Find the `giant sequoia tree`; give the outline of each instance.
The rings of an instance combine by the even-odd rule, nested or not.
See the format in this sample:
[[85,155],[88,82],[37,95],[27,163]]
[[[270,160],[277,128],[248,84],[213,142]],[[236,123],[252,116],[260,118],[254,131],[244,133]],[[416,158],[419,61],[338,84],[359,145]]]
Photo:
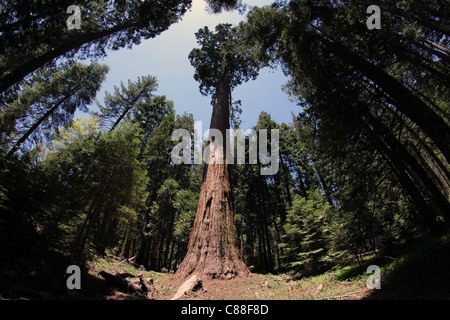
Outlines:
[[[238,276],[247,276],[250,272],[241,259],[236,246],[236,240],[235,229],[232,212],[231,191],[226,155],[227,151],[218,134],[210,133],[209,150],[204,168],[202,185],[198,205],[196,217],[189,242],[187,255],[177,271],[178,277],[185,277],[193,273],[209,278],[221,278],[228,279]],[[203,95],[213,94],[213,110],[210,128],[218,130],[222,137],[226,137],[226,130],[230,128],[230,116],[231,94],[232,89],[243,82],[256,77],[259,69],[252,56],[241,44],[242,40],[237,29],[228,24],[216,26],[216,32],[211,32],[207,27],[200,29],[196,36],[201,47],[193,50],[189,56],[191,63],[196,68],[195,79],[200,82],[200,90]]]

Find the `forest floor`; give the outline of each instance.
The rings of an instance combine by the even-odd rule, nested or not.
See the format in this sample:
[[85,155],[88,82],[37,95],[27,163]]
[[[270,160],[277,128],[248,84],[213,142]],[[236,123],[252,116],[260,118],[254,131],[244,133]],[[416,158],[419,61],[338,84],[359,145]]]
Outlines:
[[[450,299],[450,277],[448,273],[450,266],[450,235],[441,237],[428,237],[404,247],[400,250],[387,256],[366,256],[363,262],[334,269],[319,275],[294,279],[290,274],[253,274],[249,277],[230,280],[204,280],[201,289],[184,295],[180,300],[346,300],[379,299],[397,300],[408,299]],[[66,286],[67,275],[66,269],[70,262],[59,252],[50,250],[35,252],[17,260],[14,264],[0,259],[0,299],[57,300],[61,299],[132,300],[141,299],[170,300],[185,280],[176,279],[173,274],[148,271],[111,256],[95,256],[86,266],[81,275],[81,290],[68,290]],[[139,284],[140,277],[149,280],[154,290],[151,295],[127,292],[112,285],[101,275],[102,271],[116,277],[120,273],[130,283]],[[371,290],[367,288],[367,281],[370,275],[366,273],[368,265],[378,265],[381,269],[381,290]]]
[[[334,272],[328,272],[321,275],[292,281],[292,276],[285,274],[274,275],[270,274],[254,274],[246,278],[237,278],[230,280],[203,280],[201,288],[193,292],[189,292],[178,300],[306,300],[329,299],[362,299],[369,293],[365,279],[340,280]],[[154,286],[157,290],[156,300],[169,300],[173,297],[185,280],[176,278],[173,274],[150,272],[137,269],[129,265],[125,265],[110,258],[101,258],[91,264],[90,272],[93,276],[102,270],[106,270],[110,273],[132,273],[137,279],[141,275],[152,278]],[[122,292],[115,292],[105,298],[110,299],[127,300],[133,299],[133,295],[127,295]]]
[[[333,273],[327,273],[321,276],[295,281],[292,280],[288,281],[289,276],[283,275],[252,274],[252,276],[244,279],[222,280],[209,280],[203,281],[203,288],[194,292],[190,292],[183,296],[180,300],[305,300],[338,299],[360,299],[364,297],[368,291],[362,281],[344,281],[346,282],[335,281]],[[183,280],[169,278],[158,281],[155,285],[158,289],[160,293],[160,299],[171,299],[183,282]]]

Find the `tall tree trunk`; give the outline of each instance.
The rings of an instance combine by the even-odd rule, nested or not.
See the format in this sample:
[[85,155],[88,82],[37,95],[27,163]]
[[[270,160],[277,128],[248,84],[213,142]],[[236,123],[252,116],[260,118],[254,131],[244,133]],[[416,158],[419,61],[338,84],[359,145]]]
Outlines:
[[417,129],[408,125],[400,115],[398,115],[396,111],[390,108],[386,108],[387,111],[389,111],[408,133],[414,138],[416,147],[418,152],[421,156],[427,163],[431,170],[435,173],[436,177],[440,180],[443,186],[450,186],[450,167],[446,161],[444,164],[444,160],[439,158],[424,139],[420,137],[420,135]]
[[170,242],[170,249],[166,251],[168,251],[168,256],[166,261],[166,266],[165,266],[169,272],[172,270],[172,262],[174,249],[175,245],[175,241],[172,236],[172,240]]
[[124,241],[122,250],[120,254],[125,258],[129,258],[131,257],[130,255],[132,243],[132,240],[130,236],[130,226],[127,225],[124,232]]
[[330,188],[327,183],[325,179],[321,173],[320,174],[320,169],[314,165],[314,170],[317,176],[323,191],[326,199],[328,203],[332,206],[334,206],[333,200],[331,194]]
[[[142,228],[140,236],[138,242],[136,253],[136,264],[141,265],[148,266],[148,256],[150,251],[149,248],[151,244],[149,239],[148,238],[145,234],[146,233],[146,229],[145,224],[143,228]],[[145,222],[149,221],[145,218]]]
[[303,197],[307,200],[308,200],[308,196],[306,188],[304,183],[303,180],[302,174],[300,170],[300,166],[296,166],[296,168],[295,170],[297,174],[297,181],[299,188],[300,193],[302,197]]
[[323,34],[315,36],[319,42],[325,43],[331,52],[339,56],[343,61],[352,66],[362,74],[369,78],[380,87],[385,95],[393,100],[396,108],[419,126],[433,141],[446,159],[450,163],[450,129],[447,123],[427,105],[400,82],[396,79],[377,66],[356,54],[343,45],[338,41],[331,39],[327,36],[318,28],[315,28]]
[[119,117],[115,122],[111,128],[110,131],[114,131],[115,129],[127,114],[136,104],[138,100],[139,100],[141,96],[145,91],[146,88],[148,88],[146,85],[145,87],[141,89],[137,96],[130,102],[122,113]]
[[442,216],[448,219],[448,212],[450,212],[450,205],[447,199],[441,192],[434,182],[427,174],[427,173],[417,160],[398,140],[392,132],[386,126],[369,114],[367,114],[366,118],[369,123],[378,133],[388,146],[392,153],[400,162],[405,169],[423,190],[427,200],[430,204],[436,216]]
[[[401,158],[399,152],[396,148],[385,145],[386,143],[375,130],[368,125],[365,128],[366,133],[368,133],[371,140],[392,167],[395,174],[413,202],[421,216],[419,218],[429,227],[432,232],[439,232],[441,227],[436,219],[437,215],[435,211],[437,209],[430,204],[425,198],[418,186],[416,182],[410,174],[410,172],[405,165],[404,159]],[[379,122],[375,125],[379,126]],[[392,143],[391,139],[388,141]]]
[[[194,273],[200,278],[209,278],[230,279],[236,277],[244,277],[250,275],[250,271],[240,258],[236,243],[236,235],[231,206],[231,193],[226,156],[225,144],[218,145],[214,148],[210,137],[211,152],[209,156],[210,162],[204,165],[203,179],[196,216],[188,245],[188,251],[176,274],[177,277],[184,278]],[[217,86],[210,129],[219,129],[224,138],[229,128],[230,101],[230,88],[228,74],[225,70]],[[222,163],[217,159],[223,159]]]

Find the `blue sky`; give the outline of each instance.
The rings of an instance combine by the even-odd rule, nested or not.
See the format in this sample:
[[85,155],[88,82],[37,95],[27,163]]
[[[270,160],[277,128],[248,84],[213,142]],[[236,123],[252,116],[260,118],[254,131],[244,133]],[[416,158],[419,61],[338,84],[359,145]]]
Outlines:
[[[193,0],[193,5],[191,11],[187,12],[180,22],[171,26],[170,29],[153,39],[146,40],[131,49],[122,49],[118,51],[109,51],[107,57],[100,62],[109,65],[110,70],[98,96],[98,100],[102,102],[105,91],[113,92],[113,87],[119,85],[122,80],[125,84],[129,79],[135,81],[139,76],[146,75],[157,76],[159,87],[156,94],[166,96],[168,100],[173,100],[175,108],[177,114],[189,113],[193,114],[196,121],[203,121],[204,131],[209,127],[212,108],[210,104],[210,97],[205,97],[200,94],[197,82],[193,79],[194,71],[188,60],[188,55],[193,48],[198,46],[194,35],[200,28],[207,26],[213,30],[218,23],[230,23],[235,25],[246,18],[237,12],[227,12],[216,15],[210,14],[205,11],[205,4],[203,0]],[[257,80],[248,82],[235,89],[233,93],[233,100],[241,99],[242,103],[241,127],[245,130],[254,126],[261,111],[265,111],[271,115],[273,119],[279,123],[284,122],[291,122],[291,111],[297,114],[300,108],[288,100],[288,96],[281,91],[281,86],[286,83],[287,79],[280,70],[263,69]],[[270,4],[273,0],[246,0],[246,4],[262,6]]]

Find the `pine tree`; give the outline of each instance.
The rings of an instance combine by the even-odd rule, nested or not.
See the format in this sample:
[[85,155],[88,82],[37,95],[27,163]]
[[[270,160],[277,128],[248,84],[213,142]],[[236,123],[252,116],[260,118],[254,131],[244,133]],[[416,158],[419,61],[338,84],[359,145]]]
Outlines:
[[16,99],[3,110],[0,116],[0,129],[3,139],[8,140],[15,135],[19,137],[12,140],[13,145],[7,154],[7,158],[15,153],[24,142],[32,135],[39,131],[50,138],[58,127],[70,123],[76,110],[87,110],[87,106],[91,103],[105,78],[109,67],[95,63],[87,66],[77,63],[69,63],[58,67],[46,68],[36,74],[23,86]]
[[[312,2],[308,1],[290,1],[263,9],[255,8],[250,14],[246,27],[249,43],[263,63],[281,63],[286,73],[291,76],[291,81],[286,87],[305,109],[304,116],[311,124],[316,148],[322,158],[324,154],[329,154],[328,163],[319,158],[313,159],[323,164],[316,168],[322,185],[330,196],[348,183],[341,176],[349,175],[354,179],[368,182],[362,173],[358,178],[350,172],[350,167],[361,173],[371,169],[375,177],[393,180],[405,190],[425,225],[436,232],[443,227],[441,221],[447,219],[450,204],[448,200],[447,175],[449,163],[450,128],[448,124],[448,99],[450,92],[444,83],[448,83],[448,56],[445,39],[445,26],[430,17],[440,17],[444,21],[447,8],[442,1],[431,1],[426,4],[420,1],[403,2],[399,1],[394,5],[387,1],[377,1],[383,9],[383,27],[381,31],[368,30],[365,21],[368,1],[343,1],[339,6],[333,1]],[[382,174],[371,167],[375,158],[392,170],[394,177],[387,172]],[[361,158],[369,155],[364,165],[354,154],[359,154]],[[346,201],[353,203],[351,198],[340,199],[342,205]],[[352,149],[351,144],[359,144],[357,149]],[[361,199],[360,204],[367,203]]]
[[285,231],[283,247],[284,251],[284,260],[290,270],[294,270],[305,276],[325,271],[330,266],[331,258],[329,254],[329,243],[327,225],[326,221],[330,214],[331,207],[323,201],[323,197],[317,192],[311,192],[309,201],[300,197],[296,197],[291,208],[288,212],[286,223],[283,225]]
[[119,127],[117,131],[107,132],[99,132],[99,122],[95,119],[90,118],[75,121],[53,139],[43,163],[43,169],[46,173],[49,184],[45,187],[53,191],[53,201],[49,204],[42,204],[48,214],[42,225],[44,234],[60,233],[59,241],[63,250],[70,253],[73,260],[78,261],[86,258],[86,249],[92,247],[101,252],[108,248],[114,247],[129,223],[136,220],[136,213],[145,207],[147,177],[141,162],[138,160],[140,137],[138,129],[129,123],[125,123]]
[[[0,8],[0,46],[1,50],[0,55],[0,94],[39,68],[61,57],[83,59],[104,57],[108,49],[117,50],[125,47],[130,48],[134,45],[138,45],[142,40],[155,37],[166,30],[180,19],[192,5],[192,0],[167,0],[163,2],[151,0],[108,1],[102,0],[91,1],[83,0],[76,3],[70,0],[53,0],[49,2],[23,0],[19,1],[2,1]],[[77,5],[80,9],[81,29],[68,29],[66,22],[70,17],[66,10],[72,5]],[[219,12],[224,9],[231,10],[240,6],[238,1],[220,0],[208,0],[207,2],[214,12]]]
[[136,82],[129,80],[127,88],[121,81],[120,88],[115,86],[114,87],[114,94],[106,93],[104,99],[105,107],[98,103],[98,105],[100,112],[100,118],[104,126],[108,126],[111,131],[115,129],[119,124],[123,120],[131,117],[134,109],[141,105],[141,110],[143,106],[150,106],[152,103],[153,93],[157,88],[157,81],[155,77],[151,76],[143,76],[138,78]]
[[2,53],[2,67],[0,71],[0,92],[4,91],[40,67],[62,56],[73,58],[76,53],[78,58],[98,57],[105,55],[106,49],[117,49],[139,44],[141,40],[154,37],[164,31],[184,14],[190,5],[191,1],[169,1],[162,5],[154,1],[120,1],[112,3],[105,1],[83,1],[77,4],[80,8],[82,21],[80,30],[75,29],[69,30],[66,25],[66,21],[70,16],[65,12],[73,2],[62,0],[43,5],[40,1],[21,1],[8,5],[4,9],[9,17],[4,26],[0,39],[1,47],[5,49]]
[[[142,128],[144,133],[141,142],[139,159],[144,162],[149,179],[147,186],[148,196],[146,203],[149,209],[140,211],[138,225],[139,233],[137,241],[135,254],[137,263],[147,268],[158,269],[163,267],[170,268],[171,260],[164,249],[168,247],[172,248],[176,241],[172,236],[174,229],[174,222],[177,210],[173,204],[176,191],[190,189],[190,180],[189,175],[190,165],[174,165],[171,161],[171,151],[175,144],[171,139],[172,132],[177,129],[185,129],[189,132],[193,132],[194,123],[192,115],[175,116],[173,109],[159,108],[151,110],[147,107],[136,113],[136,123]],[[167,184],[176,185],[177,190],[172,191],[168,190]],[[164,195],[172,195],[164,200]],[[156,106],[168,106],[164,103]],[[169,112],[167,116],[163,116],[165,112]],[[161,97],[160,102],[166,102]]]

